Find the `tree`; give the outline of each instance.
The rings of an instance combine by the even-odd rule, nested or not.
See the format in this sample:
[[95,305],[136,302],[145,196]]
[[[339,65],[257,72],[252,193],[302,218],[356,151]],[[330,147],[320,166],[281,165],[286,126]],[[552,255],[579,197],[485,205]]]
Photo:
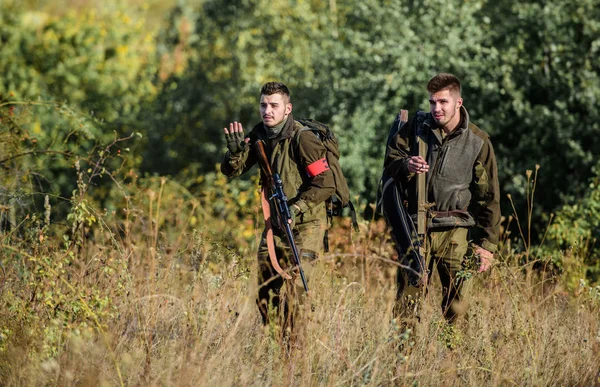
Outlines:
[[490,55],[484,57],[476,80],[470,84],[480,96],[475,107],[485,122],[495,127],[497,151],[504,190],[512,193],[522,203],[526,184],[521,177],[525,169],[532,169],[535,164],[541,165],[537,187],[541,194],[536,199],[539,211],[549,212],[562,204],[582,195],[600,147],[600,140],[597,135],[600,124],[598,101],[600,96],[599,64],[596,58],[600,45],[598,39],[600,4],[597,0],[587,0],[574,4],[563,0],[541,1],[516,1],[488,2],[477,15],[485,22],[485,34],[488,38]]
[[19,144],[12,141],[3,149],[5,164],[18,158],[30,185],[28,191],[31,195],[51,192],[60,197],[69,197],[77,184],[73,168],[77,158],[86,158],[98,144],[108,144],[123,132],[129,134],[135,118],[144,102],[152,99],[155,88],[153,80],[157,67],[152,36],[148,34],[140,20],[118,8],[106,7],[101,11],[94,9],[85,9],[78,13],[71,11],[59,16],[41,12],[28,11],[22,3],[8,0],[0,4],[0,38],[3,42],[0,57],[0,96],[1,112],[0,133],[6,138],[18,138]]

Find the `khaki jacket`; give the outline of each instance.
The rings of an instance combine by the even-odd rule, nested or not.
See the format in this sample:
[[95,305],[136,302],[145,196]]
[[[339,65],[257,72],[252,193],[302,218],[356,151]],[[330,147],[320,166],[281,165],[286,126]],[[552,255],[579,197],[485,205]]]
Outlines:
[[[307,167],[311,164],[326,157],[326,149],[319,138],[311,131],[303,131],[297,136],[297,131],[303,128],[290,114],[280,135],[274,139],[268,139],[262,123],[257,124],[248,135],[250,142],[244,151],[237,154],[231,154],[227,152],[221,165],[221,172],[229,177],[236,177],[248,171],[258,162],[252,145],[258,140],[263,140],[273,173],[278,173],[282,179],[284,191],[288,199],[290,206],[294,204],[300,208],[301,212],[296,219],[296,227],[304,228],[307,223],[324,222],[326,218],[325,200],[335,193],[335,181],[330,169],[311,178],[307,172]],[[277,214],[272,204],[271,213]]]
[[408,196],[410,214],[416,214],[416,180],[413,173],[408,173],[408,161],[410,157],[419,154],[415,142],[415,134],[425,141],[428,149],[426,158],[429,168],[426,179],[427,183],[427,201],[432,204],[428,226],[432,230],[458,226],[463,227],[471,227],[471,239],[485,249],[493,252],[497,250],[500,226],[499,185],[496,160],[493,148],[488,135],[470,122],[467,110],[461,106],[461,121],[458,127],[450,134],[444,137],[430,114],[419,112],[403,126],[391,140],[387,148],[384,165],[386,173],[402,184]]

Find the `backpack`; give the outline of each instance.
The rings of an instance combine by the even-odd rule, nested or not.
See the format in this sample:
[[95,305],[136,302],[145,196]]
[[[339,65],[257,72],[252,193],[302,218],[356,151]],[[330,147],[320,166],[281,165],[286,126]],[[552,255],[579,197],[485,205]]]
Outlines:
[[[338,141],[331,129],[326,124],[310,119],[295,119],[304,127],[297,131],[295,137],[295,143],[297,144],[301,133],[308,130],[312,131],[321,141],[327,150],[326,155],[328,165],[334,176],[335,188],[335,194],[326,200],[326,204],[328,220],[332,222],[334,216],[341,216],[345,207],[349,208],[352,221],[352,225],[355,231],[358,231],[358,226],[355,208],[350,198],[350,193],[346,179],[343,174],[339,160],[340,154]],[[329,252],[328,239],[328,234],[326,229],[324,244],[325,251]]]

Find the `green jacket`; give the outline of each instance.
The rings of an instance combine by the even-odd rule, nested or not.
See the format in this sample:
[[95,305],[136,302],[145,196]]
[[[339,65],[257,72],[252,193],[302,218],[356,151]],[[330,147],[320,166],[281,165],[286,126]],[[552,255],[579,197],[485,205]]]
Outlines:
[[[442,129],[438,128],[430,113],[419,112],[403,126],[391,140],[387,148],[384,165],[386,173],[402,184],[408,196],[409,210],[410,214],[417,214],[416,181],[413,173],[408,173],[408,161],[410,157],[418,154],[415,144],[415,133],[426,142],[428,151],[426,159],[430,169],[426,177],[427,201],[431,204],[428,228],[432,230],[456,226],[472,227],[471,237],[475,243],[492,252],[497,250],[500,226],[500,196],[496,158],[488,135],[470,122],[467,110],[461,106],[461,121],[458,128],[444,138]],[[398,120],[393,124],[398,125]]]
[[[326,148],[318,137],[311,130],[303,131],[297,137],[297,131],[303,128],[290,114],[286,123],[279,136],[274,139],[268,139],[262,123],[257,124],[247,136],[251,139],[244,151],[237,154],[231,154],[227,152],[221,165],[221,172],[229,177],[236,177],[248,171],[258,162],[252,145],[258,140],[263,140],[273,173],[278,173],[282,179],[284,191],[288,199],[290,206],[294,204],[299,207],[301,212],[296,219],[296,226],[312,222],[326,221],[325,200],[335,193],[334,177],[330,169],[311,178],[307,172],[307,167],[313,163],[326,157]],[[272,204],[271,213],[277,214]]]

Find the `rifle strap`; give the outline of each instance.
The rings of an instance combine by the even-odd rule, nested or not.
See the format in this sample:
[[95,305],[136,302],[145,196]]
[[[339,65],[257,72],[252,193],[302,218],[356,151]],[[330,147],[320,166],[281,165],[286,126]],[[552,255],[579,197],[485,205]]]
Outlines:
[[268,200],[266,196],[266,191],[264,185],[261,191],[261,204],[264,218],[265,222],[266,236],[266,241],[270,260],[271,264],[277,273],[283,278],[287,280],[291,280],[292,278],[289,274],[282,269],[278,262],[276,254],[274,241],[272,224],[271,217],[270,205]]

